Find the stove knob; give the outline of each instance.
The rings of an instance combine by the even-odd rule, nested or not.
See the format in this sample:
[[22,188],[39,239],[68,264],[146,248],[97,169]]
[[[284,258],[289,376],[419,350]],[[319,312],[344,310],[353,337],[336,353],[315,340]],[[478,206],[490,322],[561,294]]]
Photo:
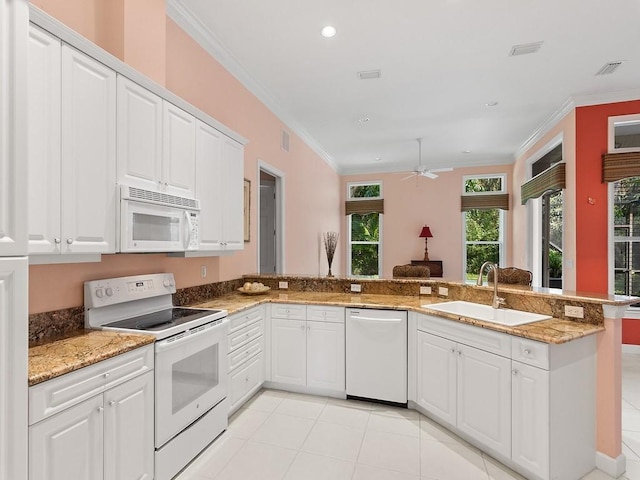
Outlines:
[[96,297],[101,298],[103,298],[104,294],[104,290],[101,288],[97,288],[95,292]]
[[108,287],[109,288],[106,288],[105,292],[108,297],[110,297],[113,295],[113,291],[112,288]]

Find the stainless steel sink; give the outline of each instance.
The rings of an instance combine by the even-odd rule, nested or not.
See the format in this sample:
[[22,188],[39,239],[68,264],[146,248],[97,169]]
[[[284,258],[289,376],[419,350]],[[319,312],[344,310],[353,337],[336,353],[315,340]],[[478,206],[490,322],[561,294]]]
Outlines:
[[509,309],[495,309],[490,306],[486,305],[463,301],[454,301],[442,303],[421,305],[422,307],[433,310],[465,317],[508,326],[516,326],[548,319],[552,318],[551,316]]

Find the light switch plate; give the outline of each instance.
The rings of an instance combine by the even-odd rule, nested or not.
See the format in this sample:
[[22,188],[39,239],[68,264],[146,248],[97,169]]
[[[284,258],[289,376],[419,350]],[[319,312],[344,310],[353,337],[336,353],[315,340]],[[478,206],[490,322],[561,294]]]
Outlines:
[[432,292],[432,290],[430,286],[420,286],[420,294],[423,295],[430,295]]
[[359,284],[351,284],[351,292],[355,292],[357,293],[361,292],[361,285]]
[[288,289],[288,282],[286,281],[279,281],[279,289]]
[[448,288],[446,287],[438,287],[438,295],[444,296],[448,296]]
[[565,316],[575,318],[580,318],[580,319],[584,318],[584,308],[579,306],[574,306],[566,305],[565,308]]

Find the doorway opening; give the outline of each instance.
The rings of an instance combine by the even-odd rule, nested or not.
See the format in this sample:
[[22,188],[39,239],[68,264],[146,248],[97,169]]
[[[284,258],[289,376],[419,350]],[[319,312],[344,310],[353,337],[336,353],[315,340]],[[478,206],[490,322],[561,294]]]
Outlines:
[[284,174],[278,170],[259,160],[258,169],[259,187],[258,210],[259,214],[258,231],[258,249],[257,253],[258,273],[265,274],[284,273],[284,219],[283,210]]

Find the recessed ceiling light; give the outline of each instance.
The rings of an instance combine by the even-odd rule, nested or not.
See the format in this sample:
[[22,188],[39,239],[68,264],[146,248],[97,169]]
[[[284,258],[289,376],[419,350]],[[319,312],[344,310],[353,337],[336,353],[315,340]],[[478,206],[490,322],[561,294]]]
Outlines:
[[328,26],[323,27],[321,31],[322,36],[326,38],[330,38],[336,35],[336,28],[330,25],[326,25]]
[[466,154],[470,154],[471,152],[471,150],[464,150],[463,153]]
[[368,117],[363,117],[358,120],[361,124],[365,124],[369,122],[370,120],[370,118]]
[[492,101],[485,103],[485,106],[489,107],[493,107],[497,106],[499,102],[497,101]]
[[382,160],[381,157],[376,157],[375,160],[377,162],[381,161]]

